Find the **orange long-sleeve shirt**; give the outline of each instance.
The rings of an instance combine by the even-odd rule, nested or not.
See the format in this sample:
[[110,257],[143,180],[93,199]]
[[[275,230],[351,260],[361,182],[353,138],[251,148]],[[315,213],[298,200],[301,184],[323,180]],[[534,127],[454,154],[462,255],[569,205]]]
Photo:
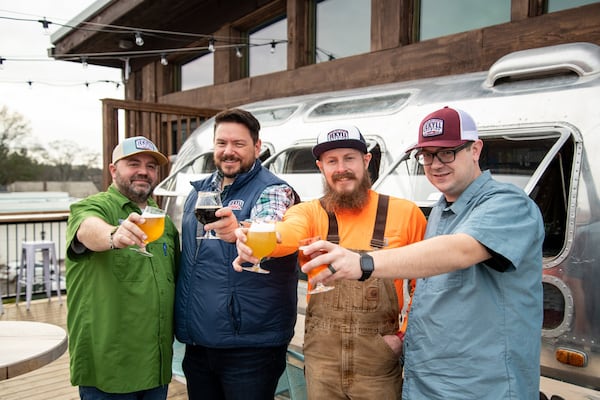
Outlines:
[[[317,199],[301,203],[289,208],[282,221],[277,223],[276,228],[281,237],[281,242],[270,256],[278,257],[293,253],[298,249],[298,242],[302,239],[317,236],[325,240],[328,232],[328,216]],[[420,209],[413,203],[404,199],[390,197],[385,232],[386,248],[392,248],[399,247],[422,240],[426,225],[426,220]],[[378,202],[378,194],[370,189],[368,204],[360,210],[346,210],[336,213],[341,247],[356,250],[371,250],[370,242],[372,237]],[[403,280],[394,280],[399,303],[399,309],[402,310],[404,303]]]

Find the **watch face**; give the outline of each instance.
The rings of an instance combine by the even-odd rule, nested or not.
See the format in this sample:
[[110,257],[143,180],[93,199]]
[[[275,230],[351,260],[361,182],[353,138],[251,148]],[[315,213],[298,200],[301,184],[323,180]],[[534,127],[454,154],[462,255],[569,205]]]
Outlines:
[[363,281],[369,278],[372,273],[374,269],[373,257],[366,253],[362,253],[360,259],[360,265],[362,273],[362,275],[359,279],[359,281]]

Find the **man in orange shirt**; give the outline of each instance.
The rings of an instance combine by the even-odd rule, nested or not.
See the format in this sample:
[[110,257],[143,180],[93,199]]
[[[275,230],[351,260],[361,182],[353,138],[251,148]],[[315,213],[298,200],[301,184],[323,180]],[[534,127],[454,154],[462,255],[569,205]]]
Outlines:
[[[298,251],[300,240],[317,236],[362,253],[363,275],[359,282],[342,280],[337,281],[333,290],[310,295],[306,314],[304,344],[305,370],[308,399],[401,399],[402,370],[399,360],[401,355],[403,331],[400,327],[399,316],[404,304],[402,280],[369,278],[372,264],[366,252],[375,248],[395,248],[419,241],[423,238],[426,222],[424,215],[415,204],[407,200],[381,195],[371,189],[368,166],[372,156],[367,150],[366,140],[355,126],[336,126],[321,133],[313,150],[317,165],[323,174],[325,193],[322,198],[298,204],[288,209],[282,221],[275,226],[282,239],[271,256],[278,257]],[[241,271],[242,263],[258,261],[245,244],[247,229],[237,229],[238,258],[233,263],[235,269]]]

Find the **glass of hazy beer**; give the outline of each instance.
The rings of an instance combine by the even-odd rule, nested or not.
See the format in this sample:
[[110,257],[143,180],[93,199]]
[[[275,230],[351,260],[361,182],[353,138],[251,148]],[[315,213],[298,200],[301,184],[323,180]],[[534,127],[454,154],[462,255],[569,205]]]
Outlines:
[[147,257],[153,257],[153,255],[146,250],[146,245],[158,239],[163,235],[165,224],[165,211],[157,207],[147,206],[143,211],[141,215],[145,220],[143,224],[137,223],[140,228],[147,236],[147,238],[144,242],[144,246],[139,248],[132,247],[131,249]]
[[[300,240],[299,245],[298,262],[301,266],[312,259],[308,256],[303,253],[303,247],[313,243],[321,239],[318,235],[314,237],[308,238]],[[334,289],[334,286],[327,286],[322,283],[323,282],[319,282],[306,293],[310,294],[314,294],[326,292],[330,290]],[[321,266],[314,268],[308,273],[308,277],[311,278],[318,274],[320,272],[328,266],[322,264]]]
[[[203,226],[216,221],[220,218],[215,216],[215,212],[222,207],[220,192],[210,191],[212,192],[199,192],[195,206],[195,215],[197,219]],[[219,239],[216,235],[212,234],[212,231],[205,231],[202,236],[197,236],[197,239]]]
[[[276,246],[277,242],[275,227],[274,222],[258,220],[252,222],[248,231],[246,245],[252,249],[253,255],[260,260],[272,253]],[[271,272],[260,267],[260,262],[250,267],[243,267],[244,270],[252,272],[266,274]]]

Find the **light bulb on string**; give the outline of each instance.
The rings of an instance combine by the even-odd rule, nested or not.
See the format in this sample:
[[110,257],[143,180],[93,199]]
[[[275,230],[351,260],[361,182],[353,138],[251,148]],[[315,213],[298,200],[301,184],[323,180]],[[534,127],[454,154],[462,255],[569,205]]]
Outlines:
[[123,80],[126,84],[128,82],[130,73],[130,67],[129,58],[125,58],[125,64],[123,70]]
[[49,26],[51,23],[50,21],[46,20],[45,16],[42,20],[38,20],[38,22],[42,24],[44,32],[44,34],[48,36],[50,34],[49,30]]
[[2,57],[0,57],[0,70],[3,70],[4,68],[3,60],[4,62],[6,59]]
[[166,54],[161,54],[160,61],[160,62],[163,66],[167,66],[169,62],[168,61],[165,55]]
[[29,89],[32,89],[33,82],[31,81],[27,81],[27,83],[29,87]]
[[274,40],[271,42],[271,46],[270,53],[273,54],[275,53],[276,42]]
[[209,41],[208,49],[209,51],[214,53],[215,51],[215,41],[212,37]]
[[88,65],[87,59],[86,57],[82,57],[81,59],[82,67],[83,69],[87,69]]
[[236,47],[236,53],[235,53],[237,58],[242,58],[243,56],[243,55],[239,47]]
[[141,47],[142,46],[144,45],[144,41],[140,32],[135,32],[135,41],[136,45]]

